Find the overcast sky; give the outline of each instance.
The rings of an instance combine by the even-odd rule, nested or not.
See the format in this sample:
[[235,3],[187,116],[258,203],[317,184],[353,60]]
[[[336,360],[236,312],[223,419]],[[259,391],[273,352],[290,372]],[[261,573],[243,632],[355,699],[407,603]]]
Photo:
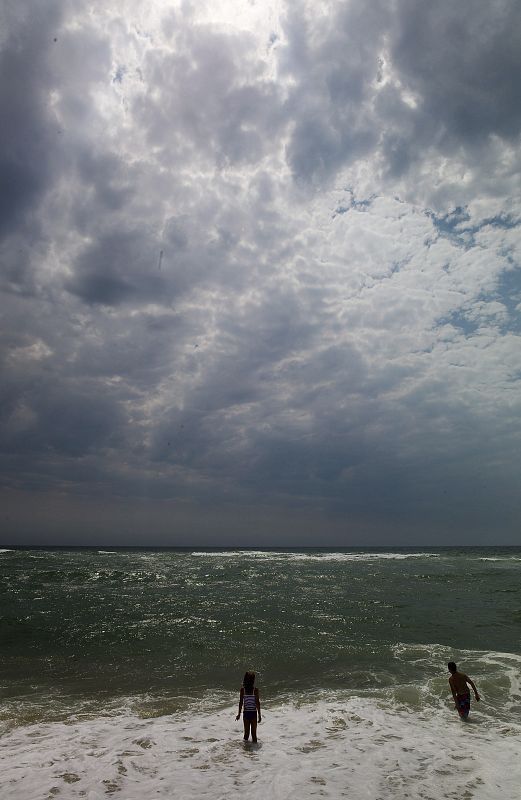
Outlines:
[[1,503],[2,543],[135,544],[349,545],[521,543],[521,268],[521,6],[517,0],[309,0],[192,0],[6,1],[0,19],[0,224],[2,381],[0,389]]

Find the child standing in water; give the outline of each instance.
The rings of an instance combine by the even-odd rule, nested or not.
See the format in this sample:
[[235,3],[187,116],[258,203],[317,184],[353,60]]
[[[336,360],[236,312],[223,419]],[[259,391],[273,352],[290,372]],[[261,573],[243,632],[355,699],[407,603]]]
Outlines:
[[470,685],[473,689],[476,701],[480,702],[480,697],[474,682],[466,675],[458,671],[455,662],[448,662],[448,668],[451,674],[449,678],[449,682],[456,707],[461,718],[467,720],[470,710],[470,691],[468,687]]
[[251,671],[247,671],[244,676],[243,681],[243,685],[240,691],[239,708],[236,720],[240,720],[241,711],[244,705],[243,715],[244,733],[244,740],[248,741],[251,727],[252,741],[257,743],[257,722],[261,723],[261,709],[258,689],[254,687],[255,681],[255,673]]

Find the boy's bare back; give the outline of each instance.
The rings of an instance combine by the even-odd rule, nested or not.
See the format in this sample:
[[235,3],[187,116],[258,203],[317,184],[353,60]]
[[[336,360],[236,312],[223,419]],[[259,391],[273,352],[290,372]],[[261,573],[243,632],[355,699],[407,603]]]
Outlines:
[[464,673],[458,672],[454,672],[449,678],[449,682],[452,690],[456,692],[456,694],[466,694],[469,690],[470,679]]

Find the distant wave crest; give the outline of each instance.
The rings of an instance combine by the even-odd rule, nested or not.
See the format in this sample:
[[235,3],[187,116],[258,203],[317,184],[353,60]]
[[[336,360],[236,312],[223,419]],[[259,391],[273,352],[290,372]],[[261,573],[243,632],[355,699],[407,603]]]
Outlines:
[[495,557],[480,557],[479,560],[482,561],[490,561],[494,562],[503,561],[521,561],[521,557],[517,556],[499,556]]
[[404,553],[392,552],[388,553],[378,552],[373,553],[361,552],[336,552],[314,553],[292,552],[266,551],[238,550],[234,551],[193,551],[190,555],[198,557],[231,558],[244,557],[271,560],[298,561],[366,561],[378,559],[391,560],[400,560],[414,558],[436,558],[440,556],[436,553],[423,552],[417,553]]

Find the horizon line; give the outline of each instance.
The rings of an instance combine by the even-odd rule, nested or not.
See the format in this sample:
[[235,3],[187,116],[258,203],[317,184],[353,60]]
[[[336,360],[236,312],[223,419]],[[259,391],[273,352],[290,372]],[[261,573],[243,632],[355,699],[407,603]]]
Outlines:
[[280,550],[340,550],[390,548],[425,550],[426,549],[502,548],[521,549],[521,544],[421,544],[416,545],[408,544],[378,544],[366,545],[362,544],[342,545],[268,545],[206,544],[167,545],[163,544],[129,544],[125,545],[105,543],[99,544],[6,544],[0,543],[0,549],[40,549],[44,548],[61,549],[97,549],[101,548],[122,549],[172,549],[195,550],[246,550],[257,551]]

